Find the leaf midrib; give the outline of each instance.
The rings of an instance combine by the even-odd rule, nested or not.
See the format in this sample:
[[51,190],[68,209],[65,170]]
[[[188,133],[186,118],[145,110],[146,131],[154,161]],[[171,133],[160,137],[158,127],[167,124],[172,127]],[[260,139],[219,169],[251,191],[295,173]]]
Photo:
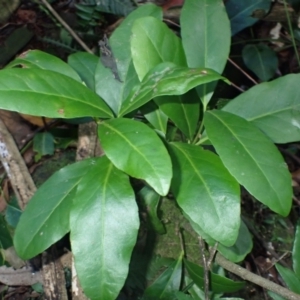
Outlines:
[[[190,164],[194,170],[195,172],[195,174],[197,174],[200,180],[204,185],[207,192],[211,199],[213,199],[211,192],[205,181],[189,157],[184,150],[179,147],[175,144],[172,144],[175,148],[179,150],[186,158],[186,159]],[[219,218],[218,212],[216,209],[216,207],[214,201],[210,201],[213,203],[213,206],[216,214]],[[222,220],[221,219],[221,218],[218,219]]]
[[107,127],[111,130],[113,131],[121,137],[125,142],[140,155],[147,163],[153,171],[153,172],[155,175],[156,179],[160,184],[160,190],[163,190],[163,187],[161,186],[161,182],[159,177],[157,175],[154,168],[153,167],[151,163],[142,152],[140,152],[138,148],[133,144],[132,144],[130,140],[125,137],[122,133],[115,128],[110,125],[106,122],[103,122],[102,125]]
[[241,141],[239,137],[235,133],[226,123],[215,114],[212,112],[207,112],[213,116],[221,122],[234,137],[235,137],[242,147],[252,160],[259,170],[268,183],[270,187],[276,195],[278,200],[280,200],[280,198],[278,195],[277,191],[273,189],[273,187],[270,183],[269,179],[268,178],[263,171],[260,166],[257,162],[253,157],[251,153],[248,150]]

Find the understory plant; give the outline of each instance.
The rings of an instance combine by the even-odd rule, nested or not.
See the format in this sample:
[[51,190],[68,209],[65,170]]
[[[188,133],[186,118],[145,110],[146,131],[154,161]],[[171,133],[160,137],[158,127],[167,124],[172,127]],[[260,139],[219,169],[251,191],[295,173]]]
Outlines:
[[[17,58],[0,72],[0,108],[38,116],[67,119],[85,117],[92,117],[98,125],[98,136],[105,155],[74,163],[58,171],[40,187],[23,212],[14,235],[14,245],[19,257],[29,259],[41,253],[69,232],[72,250],[79,279],[85,293],[91,300],[116,299],[126,280],[132,252],[136,244],[140,221],[136,197],[137,187],[148,200],[149,212],[155,219],[160,197],[171,196],[195,232],[210,246],[217,245],[217,251],[233,262],[241,262],[252,249],[252,241],[246,225],[241,221],[241,186],[256,199],[278,214],[288,216],[292,203],[291,177],[284,160],[274,143],[286,143],[299,140],[300,116],[299,74],[288,75],[253,87],[232,100],[222,109],[208,109],[218,81],[231,82],[221,76],[230,52],[231,31],[228,16],[221,0],[186,0],[181,13],[181,39],[162,22],[162,9],[152,4],[143,5],[128,15],[110,37],[106,46],[110,63],[94,55],[82,52],[70,55],[66,63],[55,57],[40,51],[29,51]],[[145,290],[144,299],[202,299],[191,282],[204,288],[203,268],[188,260],[183,260],[184,253],[178,253],[179,258],[171,263],[163,275]],[[233,292],[243,287],[243,283],[233,281],[211,272],[210,291],[211,299],[220,299],[222,292]],[[183,261],[189,275],[182,281]]]

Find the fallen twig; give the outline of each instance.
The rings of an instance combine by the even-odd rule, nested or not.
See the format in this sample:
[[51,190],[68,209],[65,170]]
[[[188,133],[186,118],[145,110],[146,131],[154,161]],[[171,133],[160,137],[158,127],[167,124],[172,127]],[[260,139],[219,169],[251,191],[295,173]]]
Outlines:
[[289,300],[300,300],[300,295],[296,294],[293,292],[279,285],[253,273],[242,267],[228,260],[219,253],[217,253],[215,259],[216,263],[220,265],[220,266],[234,274],[238,275],[240,277],[257,285],[261,286],[261,287],[274,292]]

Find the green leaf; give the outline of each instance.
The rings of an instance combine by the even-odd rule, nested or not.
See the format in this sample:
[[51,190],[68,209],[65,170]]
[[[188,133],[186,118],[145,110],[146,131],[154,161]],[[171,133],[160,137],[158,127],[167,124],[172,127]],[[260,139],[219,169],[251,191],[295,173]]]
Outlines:
[[238,235],[240,224],[240,193],[238,184],[224,166],[218,156],[209,151],[206,151],[197,146],[180,143],[170,143],[170,152],[173,164],[173,178],[171,188],[179,206],[190,219],[201,227],[203,231],[217,241],[225,245],[230,246],[234,244]]
[[165,135],[167,131],[167,125],[168,119],[167,115],[162,112],[155,104],[152,100],[140,108],[141,111],[144,116],[154,128],[161,132],[165,137]]
[[6,249],[12,246],[13,245],[13,241],[8,227],[7,224],[7,223],[2,215],[0,215],[0,248],[2,249]]
[[238,237],[234,245],[230,247],[226,247],[219,243],[217,249],[224,257],[233,262],[239,262],[243,261],[247,254],[251,252],[253,245],[252,238],[250,233],[247,227],[244,223],[245,222],[241,221]]
[[22,213],[22,212],[18,205],[16,198],[13,198],[7,205],[7,207],[5,211],[5,219],[8,225],[13,228],[16,228],[17,224]]
[[149,71],[141,83],[134,88],[122,105],[119,115],[122,116],[142,106],[152,99],[159,96],[166,95],[180,95],[185,93],[199,85],[221,79],[225,80],[225,78],[221,76],[213,70],[205,69],[201,68],[197,69],[193,69],[175,66],[173,63],[161,63]]
[[147,186],[145,186],[139,191],[138,195],[141,201],[142,205],[147,213],[147,222],[149,225],[150,229],[151,229],[160,234],[164,234],[166,231],[164,226],[158,216],[158,208],[160,201],[160,195],[157,194],[154,190]]
[[132,250],[136,242],[139,225],[139,215],[134,193],[130,184],[128,176],[114,167],[110,161],[105,156],[91,161],[93,167],[88,169],[88,172],[78,186],[77,192],[73,202],[70,216],[71,238],[72,251],[74,255],[75,265],[81,285],[86,295],[93,300],[112,300],[116,299],[126,279]]
[[92,160],[85,160],[63,168],[50,177],[37,191],[28,204],[20,219],[15,232],[14,239],[14,245],[19,256],[24,259],[28,259],[33,257],[42,252],[65,235],[69,230],[69,216],[72,203],[77,187],[79,183],[85,175],[93,169]]
[[277,294],[276,293],[271,291],[267,291],[268,295],[274,300],[286,300],[286,298],[284,298],[281,296]]
[[161,19],[162,15],[161,8],[158,7],[152,4],[148,4],[140,7],[131,13],[114,32],[110,38],[109,41],[110,46],[117,65],[118,74],[121,79],[122,83],[115,79],[113,74],[110,69],[104,67],[100,61],[98,62],[96,74],[96,88],[97,94],[101,96],[118,116],[122,100],[126,98],[135,85],[140,84],[132,62],[130,47],[131,28],[135,20],[136,20],[144,16],[153,16]]
[[298,221],[296,228],[295,236],[294,241],[292,253],[293,259],[293,269],[295,273],[299,279],[300,281],[300,224]]
[[242,57],[245,64],[259,79],[263,81],[267,81],[273,77],[274,77],[276,71],[278,67],[278,59],[275,51],[268,46],[264,44],[260,43],[261,44],[249,44],[244,47],[242,53]]
[[148,296],[149,297],[153,297],[153,299],[164,299],[166,300],[173,299],[174,293],[178,291],[180,286],[182,274],[182,264],[183,252],[178,259],[178,260],[173,262],[145,291],[146,300]]
[[33,143],[33,150],[37,152],[38,154],[42,156],[45,155],[53,155],[54,151],[54,138],[52,134],[48,132],[44,132],[42,133],[38,133],[34,136]]
[[164,96],[158,97],[154,99],[155,102],[160,108],[175,124],[190,140],[195,133],[199,119],[200,109],[200,103],[196,91],[193,89],[188,92],[182,95],[176,96]]
[[[192,0],[186,0],[182,9],[180,20],[183,47],[187,58],[188,66],[192,68],[209,68],[214,70],[219,73],[223,72],[227,59],[229,55],[231,39],[230,30],[230,25],[226,11],[222,0],[200,0],[196,1]],[[205,107],[210,99],[217,83],[212,83],[198,88],[199,95]]]
[[100,124],[98,130],[98,134],[104,151],[108,157],[116,167],[133,177],[145,180],[159,195],[165,195],[168,193],[172,176],[172,170],[171,161],[167,151],[157,134],[147,126],[140,122],[121,118],[107,121]]
[[8,68],[14,67],[20,65],[24,68],[35,68],[53,71],[67,76],[72,78],[77,81],[81,82],[81,80],[77,73],[67,64],[65,62],[58,58],[45,52],[37,50],[30,50],[25,52],[18,57],[5,67]]
[[97,64],[100,58],[92,54],[85,52],[78,52],[73,54],[68,57],[68,64],[77,72],[81,79],[86,85],[87,87],[93,91],[95,91],[95,71]]
[[280,275],[286,284],[289,289],[294,292],[298,294],[300,294],[300,280],[293,271],[280,265],[276,263],[275,266]]
[[127,71],[126,77],[123,88],[122,101],[124,101],[128,96],[132,90],[135,86],[140,84],[137,73],[136,72],[132,60],[128,68],[128,73]]
[[205,113],[204,122],[208,137],[212,143],[224,164],[237,181],[242,185],[258,200],[269,207],[272,210],[284,216],[288,214],[290,210],[292,202],[292,196],[291,177],[283,158],[280,153],[274,145],[260,130],[244,119],[227,112],[214,110]]
[[176,295],[176,299],[179,300],[191,300],[195,298],[193,298],[189,295],[179,291],[178,291],[174,294]]
[[300,111],[300,95],[299,86],[300,74],[290,74],[269,82],[263,83],[253,87],[231,101],[222,110],[230,112],[246,119],[259,128],[276,143],[286,143],[298,141],[300,140],[300,123],[299,119]]
[[[230,293],[235,292],[243,288],[245,284],[244,282],[238,281],[233,281],[224,277],[218,275],[211,272],[209,272],[210,276],[210,290],[216,293]],[[195,264],[185,259],[184,258],[184,263],[192,280],[194,281],[196,285],[202,289],[204,289],[204,270],[202,267]]]
[[0,71],[0,108],[32,115],[54,118],[69,118],[89,116],[96,117],[107,118],[113,115],[103,100],[80,83],[71,78],[53,71],[38,69],[6,69]]
[[102,1],[94,2],[97,6],[96,7],[97,11],[118,15],[125,16],[135,9],[134,1],[128,0],[100,0]]
[[181,41],[168,27],[166,24],[154,17],[144,17],[135,21],[132,27],[131,48],[131,53],[134,65],[140,81],[141,81],[149,71],[157,65],[163,62],[171,62],[179,66],[186,67],[186,60]]
[[162,9],[159,7],[151,3],[147,3],[149,4],[142,5],[127,16],[118,28],[114,31],[109,40],[115,58],[117,63],[119,75],[122,81],[125,81],[125,78],[127,78],[128,69],[132,61],[130,46],[131,29],[133,24],[137,19],[148,16],[152,16],[158,19],[162,19]]
[[[28,28],[28,26],[20,26],[16,27],[11,31],[10,30],[6,32],[5,39],[5,43],[1,43],[0,48],[0,54],[1,52],[0,61],[0,66],[4,66],[20,52],[30,41],[33,37],[34,36],[34,32]],[[18,6],[21,1],[17,0],[16,0]],[[3,10],[3,6],[0,9],[1,10],[0,15]],[[5,2],[8,3],[10,2]]]
[[253,14],[258,11],[262,11],[265,15],[269,11],[271,3],[271,0],[231,0],[226,2],[226,8],[231,24],[231,28],[232,36],[239,32],[243,29],[252,25],[256,23],[259,19],[253,17]]
[[120,109],[122,102],[122,89],[125,84],[116,79],[111,69],[104,66],[99,59],[95,72],[95,90],[98,95],[103,98],[106,103],[113,111],[117,115]]

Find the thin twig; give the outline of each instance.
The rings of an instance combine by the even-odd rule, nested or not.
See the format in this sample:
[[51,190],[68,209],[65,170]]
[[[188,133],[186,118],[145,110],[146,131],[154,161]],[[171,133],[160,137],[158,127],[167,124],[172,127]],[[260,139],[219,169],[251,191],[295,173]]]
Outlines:
[[40,0],[53,15],[62,25],[70,34],[79,44],[83,49],[89,53],[94,54],[93,52],[82,40],[73,30],[59,15],[46,0]]
[[277,259],[271,262],[273,263],[267,268],[264,270],[266,271],[270,270],[273,266],[274,268],[274,265],[280,261],[282,261],[283,258],[289,254],[291,253],[287,251],[283,254]]
[[232,82],[230,82],[231,85],[241,92],[244,92],[244,90],[236,85]]
[[[242,216],[242,219],[250,231],[264,248],[276,259],[280,259],[280,255],[276,253],[276,252],[270,245],[270,244],[265,241],[257,231],[249,220],[244,216]],[[288,265],[283,261],[282,260],[282,265],[285,265],[283,266],[288,267]]]
[[259,83],[254,79],[246,72],[237,64],[232,60],[233,59],[228,58],[228,61],[243,74],[251,81],[256,85]]
[[[180,244],[182,252],[185,254],[185,248],[183,238],[181,229],[179,228],[177,233],[179,237],[180,241]],[[178,226],[180,225],[175,225]]]
[[178,28],[180,28],[180,25],[175,22],[171,21],[173,20],[165,19],[165,18],[162,20]]
[[300,200],[294,196],[292,197],[295,203],[300,206]]
[[209,250],[210,255],[208,261],[207,260],[207,265],[208,269],[210,269],[211,264],[215,256],[217,249],[218,243],[217,241],[213,247],[210,247],[210,252]]
[[205,300],[209,300],[209,269],[208,269],[206,257],[205,252],[205,244],[203,238],[199,236],[198,238],[201,251],[202,258],[202,262],[204,270],[204,286]]
[[261,287],[274,292],[288,300],[300,300],[300,295],[293,292],[285,288],[251,272],[240,266],[235,264],[228,260],[219,253],[217,253],[215,259],[216,263],[220,265],[220,266],[234,274],[238,275],[240,277],[257,285],[261,286]]

